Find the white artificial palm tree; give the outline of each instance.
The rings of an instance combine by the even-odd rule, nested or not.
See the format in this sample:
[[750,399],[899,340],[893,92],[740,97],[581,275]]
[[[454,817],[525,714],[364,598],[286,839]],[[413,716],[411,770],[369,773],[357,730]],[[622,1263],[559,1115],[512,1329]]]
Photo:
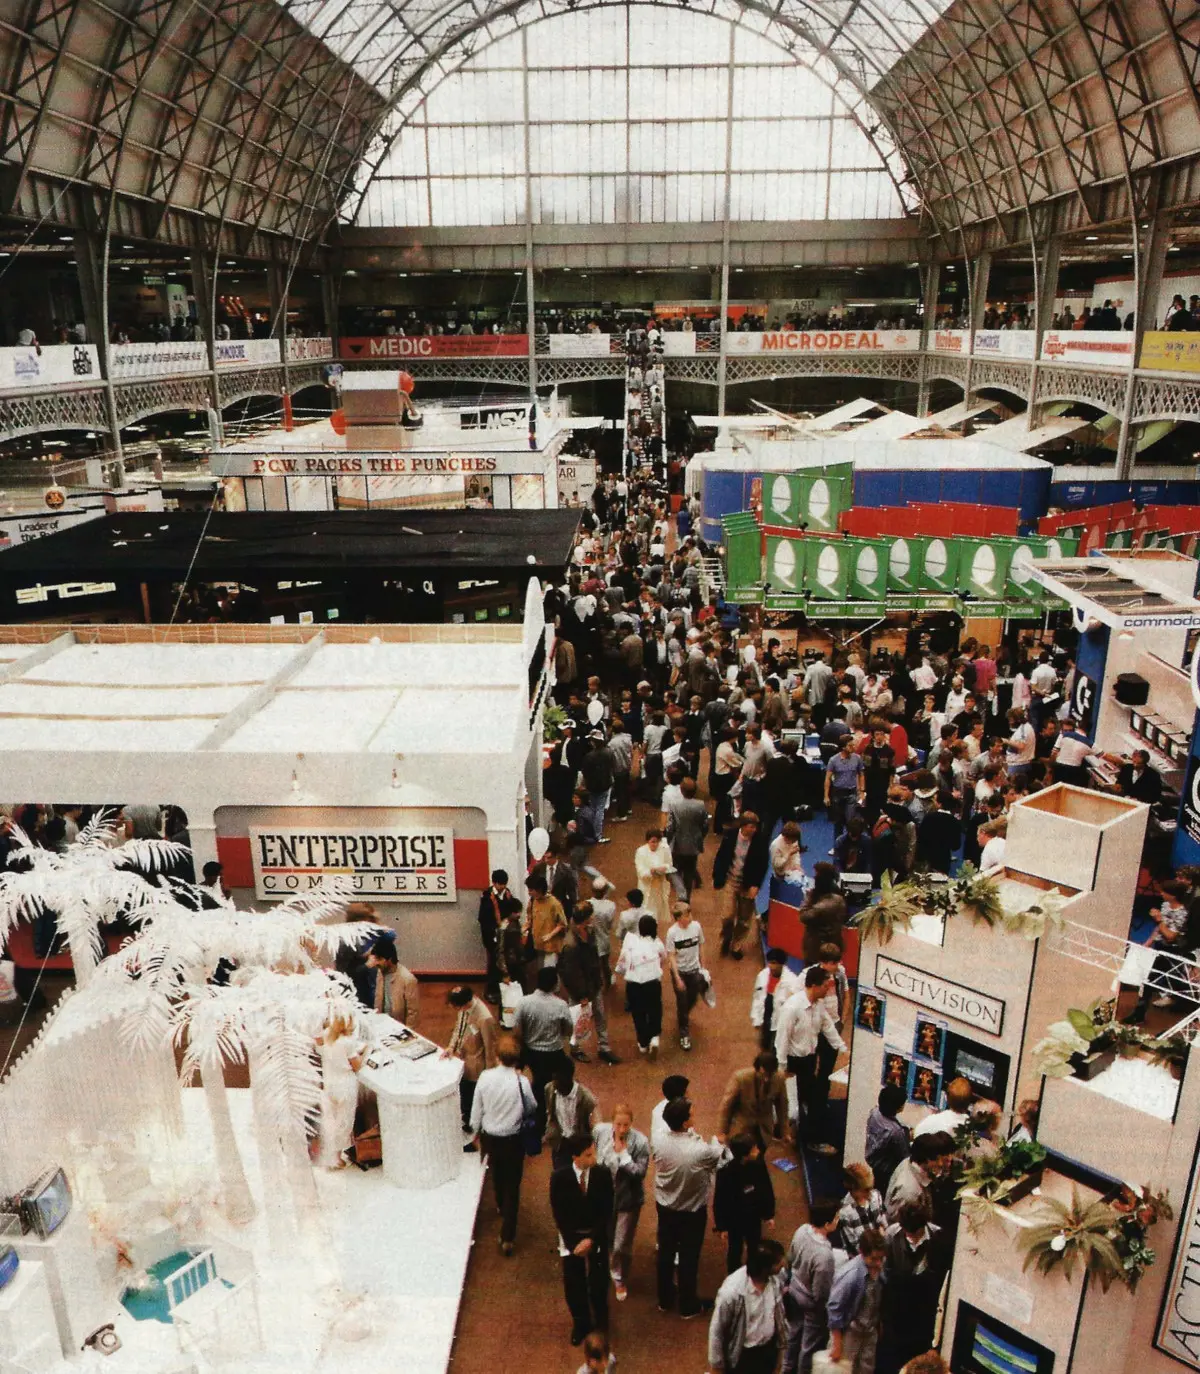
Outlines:
[[62,853],[40,847],[18,826],[12,825],[8,867],[0,876],[0,948],[20,919],[32,920],[47,911],[55,913],[69,946],[79,987],[86,985],[105,950],[101,927],[123,916],[135,924],[164,899],[164,889],[146,879],[163,874],[190,853],[185,846],[166,840],[131,839],[118,843],[118,813],[101,810]]
[[[132,1045],[186,1044],[181,1071],[184,1083],[199,1075],[209,1112],[225,1213],[232,1221],[248,1221],[254,1210],[225,1095],[224,1065],[249,1063],[260,1157],[266,1179],[272,1159],[283,1166],[299,1207],[316,1198],[305,1142],[306,1125],[317,1115],[321,1083],[312,1059],[313,1040],[333,1010],[356,1022],[361,1009],[348,979],[318,970],[316,960],[363,938],[364,923],[332,922],[354,896],[349,880],[332,879],[310,893],[296,896],[265,912],[243,912],[229,906],[197,911],[175,900],[190,889],[178,883],[145,910],[139,933],[100,967],[103,990],[117,986],[129,1009],[122,1029]],[[230,984],[221,988],[208,982],[223,958],[237,967]]]

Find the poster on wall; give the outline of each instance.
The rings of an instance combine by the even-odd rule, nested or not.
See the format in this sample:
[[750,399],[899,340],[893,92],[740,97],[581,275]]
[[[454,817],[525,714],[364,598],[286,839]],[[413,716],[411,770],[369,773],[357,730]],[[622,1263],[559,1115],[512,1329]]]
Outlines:
[[940,1067],[943,1061],[946,1035],[948,1028],[946,1023],[936,1021],[926,1017],[918,1017],[915,1028],[913,1052],[915,1058],[934,1064]]
[[882,1036],[885,1028],[887,999],[872,988],[860,984],[857,990],[854,1023],[856,1030]]
[[315,888],[325,877],[349,877],[358,896],[387,901],[455,902],[454,836],[452,830],[349,827],[295,828],[251,827],[249,831],[256,897],[261,900],[281,899]]
[[902,1051],[888,1050],[884,1052],[881,1079],[883,1086],[896,1086],[908,1093],[910,1073],[912,1066],[911,1057]]
[[908,1086],[908,1100],[914,1104],[929,1107],[935,1110],[939,1107],[941,1096],[941,1072],[939,1067],[920,1063],[913,1061],[910,1066]]

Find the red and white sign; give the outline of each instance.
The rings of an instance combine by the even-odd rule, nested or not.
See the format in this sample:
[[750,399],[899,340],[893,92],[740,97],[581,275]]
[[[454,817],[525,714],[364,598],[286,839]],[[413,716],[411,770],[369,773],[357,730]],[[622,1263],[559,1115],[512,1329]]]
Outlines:
[[936,330],[932,337],[932,351],[936,353],[961,355],[966,356],[969,351],[970,332],[966,330]]
[[524,334],[512,335],[381,336],[344,338],[340,340],[339,355],[342,359],[364,361],[432,357],[474,357],[497,356],[515,357],[526,356],[528,352],[528,336]]
[[728,332],[725,340],[727,353],[788,353],[875,352],[917,351],[920,345],[920,332],[903,330],[775,330],[760,332]]
[[319,361],[333,359],[332,339],[323,337],[289,337],[286,341],[286,356],[289,361]]
[[1132,360],[1135,335],[1132,331],[1101,331],[1074,330],[1065,332],[1048,332],[1043,336],[1042,360],[1081,363],[1093,366],[1127,367]]

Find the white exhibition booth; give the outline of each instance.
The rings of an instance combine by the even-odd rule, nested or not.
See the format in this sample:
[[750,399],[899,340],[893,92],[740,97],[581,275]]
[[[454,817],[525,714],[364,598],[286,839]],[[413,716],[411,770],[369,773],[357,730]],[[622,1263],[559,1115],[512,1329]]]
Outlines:
[[519,892],[525,868],[526,794],[535,817],[541,806],[541,705],[548,687],[548,645],[539,584],[530,580],[522,625],[81,627],[64,634],[52,626],[0,627],[0,764],[7,794],[15,799],[51,797],[97,805],[148,803],[181,805],[188,817],[196,869],[217,858],[239,904],[247,906],[290,895],[326,873],[353,872],[357,890],[397,932],[400,958],[417,972],[478,973],[484,966],[476,919],[479,894],[494,867],[506,868]]

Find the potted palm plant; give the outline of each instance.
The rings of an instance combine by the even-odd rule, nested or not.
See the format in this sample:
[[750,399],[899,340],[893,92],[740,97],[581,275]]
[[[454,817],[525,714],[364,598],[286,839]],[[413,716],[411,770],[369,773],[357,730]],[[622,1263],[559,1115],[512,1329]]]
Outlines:
[[1043,1198],[1038,1212],[1018,1241],[1025,1254],[1023,1269],[1035,1268],[1039,1273],[1049,1274],[1059,1267],[1069,1280],[1081,1268],[1085,1276],[1097,1278],[1103,1291],[1107,1292],[1114,1281],[1124,1280],[1124,1266],[1112,1235],[1118,1223],[1118,1215],[1112,1206],[1100,1200],[1085,1204],[1074,1186],[1070,1205],[1053,1198]]
[[894,883],[886,871],[881,878],[881,897],[853,918],[863,941],[874,940],[881,944],[889,944],[897,929],[910,929],[914,917],[925,913],[926,904],[923,890],[913,882]]

